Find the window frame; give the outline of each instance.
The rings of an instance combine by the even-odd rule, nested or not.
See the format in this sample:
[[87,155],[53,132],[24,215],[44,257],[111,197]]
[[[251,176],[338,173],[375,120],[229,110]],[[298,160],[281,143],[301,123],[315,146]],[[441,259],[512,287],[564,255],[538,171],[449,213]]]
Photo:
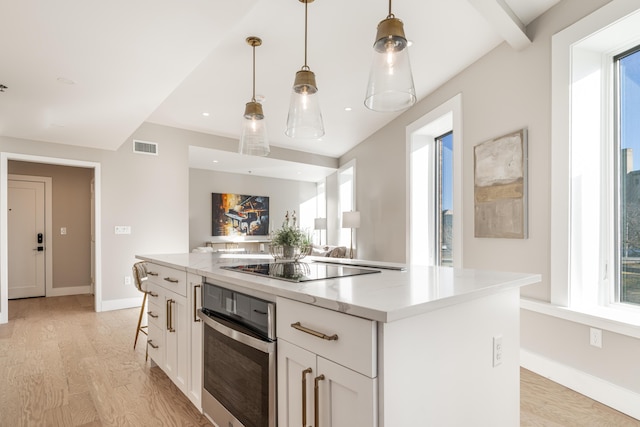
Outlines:
[[[635,45],[640,44],[640,10],[637,5],[625,0],[615,0],[552,37],[552,135],[551,158],[552,179],[551,200],[551,276],[550,302],[555,305],[585,312],[598,312],[598,316],[612,318],[629,311],[637,314],[638,309],[617,301],[615,294],[617,272],[609,266],[616,265],[615,251],[620,239],[617,235],[615,204],[619,202],[616,195],[615,172],[619,167],[616,160],[614,134],[616,127],[614,120],[613,75],[613,57]],[[590,75],[587,71],[597,73],[594,78],[599,86],[591,87],[592,95],[598,100],[587,108],[597,109],[600,119],[591,133],[599,141],[596,155],[600,156],[600,179],[597,188],[588,188],[601,194],[597,199],[599,208],[595,209],[600,231],[593,239],[600,244],[591,246],[592,255],[597,252],[598,262],[590,267],[595,273],[595,280],[581,269],[590,262],[582,258],[585,247],[577,230],[576,218],[580,211],[580,187],[572,187],[572,182],[580,182],[579,169],[572,147],[589,150],[581,138],[588,115],[580,116],[583,100],[577,87]],[[604,314],[602,309],[610,310]]]
[[[406,198],[408,205],[406,212],[406,263],[417,265],[436,265],[434,250],[437,244],[435,231],[433,226],[435,222],[433,203],[428,207],[429,216],[427,220],[430,230],[426,231],[428,242],[422,246],[419,241],[425,237],[415,231],[419,229],[420,221],[424,221],[424,214],[418,220],[413,213],[415,207],[414,192],[426,190],[425,195],[432,201],[435,197],[435,184],[433,180],[425,185],[417,186],[413,183],[414,175],[414,152],[428,144],[432,144],[435,140],[436,135],[442,135],[449,131],[453,132],[453,258],[453,267],[463,268],[463,230],[462,207],[463,159],[462,100],[462,94],[458,94],[413,122],[406,126]],[[424,160],[433,168],[435,149]],[[424,260],[416,254],[416,244],[420,247],[421,253],[428,252]],[[443,125],[442,120],[449,121]]]
[[622,101],[621,70],[620,61],[625,58],[635,54],[640,55],[640,41],[636,45],[619,52],[612,56],[613,67],[612,68],[612,89],[614,101],[613,104],[613,149],[615,154],[613,162],[614,172],[615,176],[613,177],[615,186],[614,193],[615,206],[616,208],[613,221],[614,261],[614,269],[615,279],[610,290],[612,297],[612,304],[618,304],[631,305],[640,308],[640,303],[634,303],[622,300],[623,296],[623,284],[622,280],[623,272],[622,266],[623,260],[623,250],[622,245],[625,240],[623,235],[624,221],[624,208],[623,204],[627,198],[622,193],[625,188],[622,181],[621,168],[622,170],[622,132],[621,128],[622,112]]
[[[352,159],[339,168],[337,176],[338,193],[338,218],[337,223],[339,224],[338,237],[338,245],[348,247],[352,244],[355,251],[357,247],[357,229],[346,229],[342,227],[342,212],[349,211],[357,211],[356,204],[356,159]],[[350,188],[351,195],[350,200],[350,206],[345,206],[343,202],[342,185],[349,182],[351,183]],[[343,178],[351,168],[350,178],[346,180]]]
[[[434,228],[436,237],[433,243],[435,246],[434,250],[435,260],[435,264],[439,266],[443,265],[442,249],[443,237],[443,195],[443,143],[443,139],[450,135],[453,135],[453,129],[452,129],[434,138],[434,147],[435,151],[434,162],[435,187],[436,199],[434,216],[435,222]],[[454,261],[452,252],[452,263]],[[452,167],[453,165],[453,158],[452,160]]]

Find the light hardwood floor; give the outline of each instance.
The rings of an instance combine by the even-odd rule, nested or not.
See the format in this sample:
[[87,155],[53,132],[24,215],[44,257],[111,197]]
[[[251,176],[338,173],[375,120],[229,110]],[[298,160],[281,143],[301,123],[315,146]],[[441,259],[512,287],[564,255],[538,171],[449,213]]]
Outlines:
[[[92,296],[75,296],[14,300],[9,302],[9,324],[0,325],[0,426],[12,427],[23,426],[211,426],[158,367],[152,369],[144,359],[145,336],[140,336],[137,350],[133,351],[133,341],[139,308],[99,313],[93,312]],[[581,426],[640,426],[640,422],[530,372],[521,370],[521,426]]]

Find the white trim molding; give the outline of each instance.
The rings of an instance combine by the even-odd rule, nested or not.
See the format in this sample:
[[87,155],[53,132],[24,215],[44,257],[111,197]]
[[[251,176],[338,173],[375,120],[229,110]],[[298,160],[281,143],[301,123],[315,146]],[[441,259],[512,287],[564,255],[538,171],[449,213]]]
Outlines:
[[47,290],[47,297],[58,296],[83,295],[91,293],[91,285],[85,286],[60,287],[53,287]]
[[520,353],[520,365],[524,368],[584,395],[630,416],[640,420],[640,394],[639,394],[573,368],[543,357],[521,348]]
[[102,312],[102,257],[101,248],[102,244],[101,233],[101,164],[96,162],[40,156],[16,153],[0,152],[0,159],[0,324],[8,322],[8,248],[7,229],[8,225],[7,212],[8,161],[13,160],[69,166],[81,167],[94,169],[95,193],[94,205],[95,213],[94,231],[95,241],[95,312]]
[[122,299],[112,300],[108,300],[102,301],[102,311],[111,311],[130,308],[140,307],[142,303],[143,296],[138,297],[134,297]]

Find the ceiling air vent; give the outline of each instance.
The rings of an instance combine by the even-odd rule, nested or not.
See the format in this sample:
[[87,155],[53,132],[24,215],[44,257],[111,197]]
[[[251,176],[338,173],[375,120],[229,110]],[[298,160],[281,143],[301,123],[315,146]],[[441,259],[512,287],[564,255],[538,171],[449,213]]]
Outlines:
[[158,155],[158,143],[137,140],[133,140],[133,151],[136,153],[146,154],[153,155]]

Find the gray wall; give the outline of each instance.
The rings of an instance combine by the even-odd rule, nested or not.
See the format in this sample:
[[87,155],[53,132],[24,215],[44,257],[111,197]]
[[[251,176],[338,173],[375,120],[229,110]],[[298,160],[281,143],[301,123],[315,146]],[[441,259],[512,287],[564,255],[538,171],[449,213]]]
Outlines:
[[[166,129],[155,125],[144,125],[133,135],[139,139],[160,142],[161,150],[159,157],[134,154],[129,139],[115,152],[4,137],[0,137],[0,151],[5,152],[100,163],[101,168],[102,222],[101,226],[102,242],[102,299],[106,306],[116,308],[134,302],[141,296],[133,285],[124,285],[124,276],[131,276],[131,267],[135,261],[135,254],[148,253],[184,252],[188,250],[188,150],[183,133],[170,132]],[[114,230],[115,225],[128,225],[132,227],[132,235],[115,235]]]
[[[0,136],[0,152],[38,156],[98,163],[101,171],[101,210],[102,222],[100,226],[102,237],[102,294],[103,308],[122,308],[139,303],[140,294],[133,285],[124,285],[124,276],[131,276],[131,268],[137,254],[181,253],[190,251],[189,232],[190,211],[188,149],[190,145],[200,146],[236,152],[238,140],[152,124],[145,123],[115,151],[102,150]],[[223,185],[220,189],[224,191],[244,190],[269,191],[275,197],[276,209],[280,209],[290,203],[301,203],[310,193],[312,187],[315,196],[315,185],[294,183],[278,180],[262,185],[259,180],[234,177],[238,184]],[[280,159],[331,167],[335,167],[335,159],[274,147],[271,155]],[[159,156],[132,153],[132,138],[159,143]],[[131,225],[132,235],[115,235],[114,226]],[[291,192],[291,198],[277,196],[279,186]]]
[[[47,240],[53,243],[48,249],[53,249],[52,257],[53,267],[52,288],[60,288],[82,286],[89,286],[91,282],[91,205],[91,191],[90,187],[93,176],[93,169],[16,161],[9,161],[8,168],[9,174],[52,177],[52,230],[47,230]],[[61,236],[60,227],[67,227],[67,234]]]
[[[455,214],[463,215],[463,253],[464,267],[542,273],[542,282],[522,289],[522,295],[545,301],[550,300],[550,198],[552,185],[550,168],[551,158],[551,36],[607,3],[607,0],[564,0],[528,26],[527,32],[534,43],[519,53],[504,43],[439,88],[387,126],[364,141],[340,159],[341,166],[353,158],[357,158],[357,209],[366,213],[357,235],[359,256],[366,259],[405,262],[407,242],[405,216],[408,203],[406,196],[406,158],[405,127],[457,94],[462,93],[463,150],[463,211]],[[524,127],[529,129],[529,238],[524,240],[474,238],[473,197],[473,148],[476,144]],[[640,392],[640,372],[636,356],[640,353],[640,340],[606,331],[603,338],[606,342],[602,350],[589,346],[589,326],[523,310],[522,335],[522,348],[540,356],[577,369],[633,391]],[[417,46],[411,55],[420,54]]]
[[[198,169],[190,169],[189,174],[189,245],[191,249],[203,245],[207,242],[212,240],[211,231],[211,216],[212,212],[211,199],[211,192],[268,196],[270,207],[270,225],[275,228],[280,228],[286,211],[296,210],[297,213],[301,212],[300,206],[304,203],[314,199],[316,195],[316,183],[311,183],[288,180],[218,172]],[[305,218],[299,218],[302,222]]]

